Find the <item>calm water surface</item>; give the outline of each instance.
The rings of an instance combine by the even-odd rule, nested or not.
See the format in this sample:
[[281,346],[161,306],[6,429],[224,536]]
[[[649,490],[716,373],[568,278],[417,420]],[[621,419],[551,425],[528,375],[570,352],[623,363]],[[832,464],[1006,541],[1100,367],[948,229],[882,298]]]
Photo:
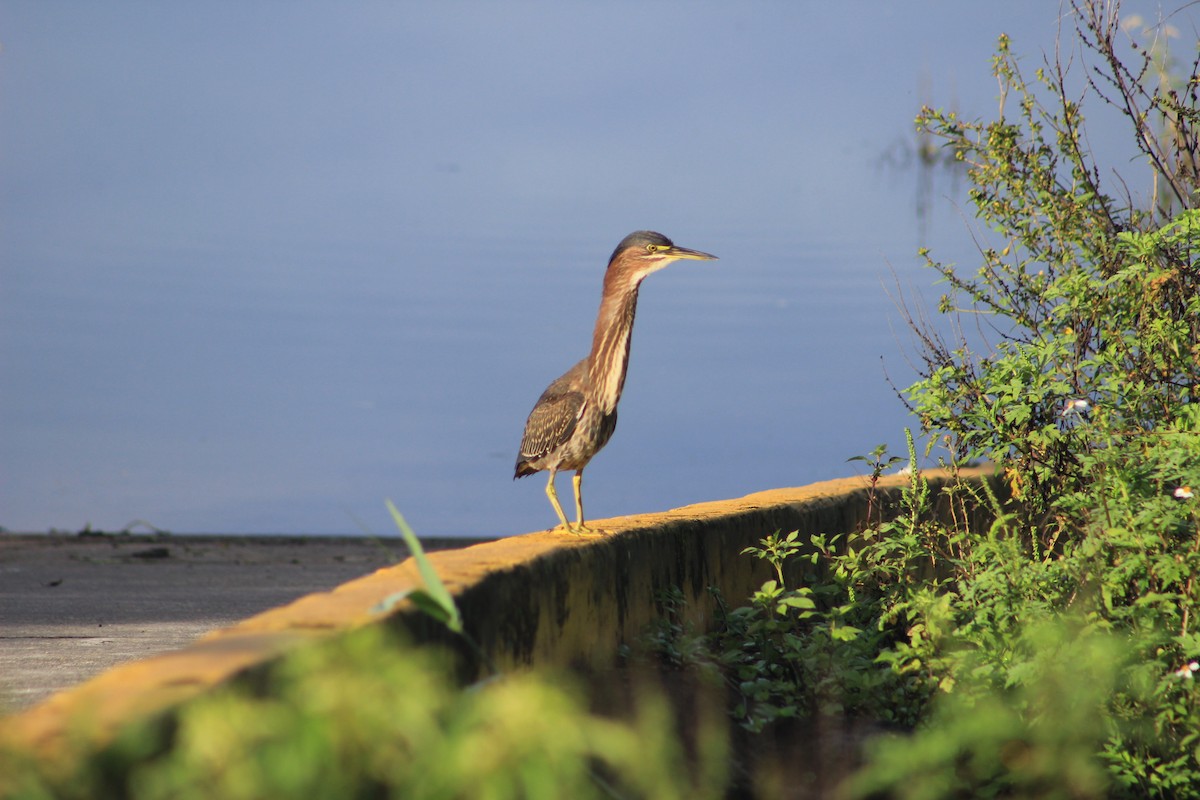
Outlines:
[[987,69],[994,39],[1006,30],[1035,63],[1056,35],[1058,3],[963,4],[928,2],[855,4],[837,12],[815,4],[456,5],[330,4],[170,7],[146,2],[79,6],[10,2],[3,34],[0,285],[0,524],[10,530],[121,528],[138,519],[174,532],[390,532],[383,501],[390,497],[423,535],[510,535],[553,523],[540,476],[510,480],[524,419],[543,386],[587,352],[606,257],[626,232],[649,227],[722,260],[677,263],[644,283],[618,433],[585,473],[589,517],[651,511],[854,473],[845,460],[885,441],[900,450],[908,417],[884,377],[909,382],[904,324],[888,291],[895,283],[937,297],[914,252],[929,243],[953,260],[971,258],[960,185],[937,183],[928,217],[918,221],[915,173],[901,162],[911,147],[911,121],[922,102],[955,103],[971,116],[993,113],[995,88]]

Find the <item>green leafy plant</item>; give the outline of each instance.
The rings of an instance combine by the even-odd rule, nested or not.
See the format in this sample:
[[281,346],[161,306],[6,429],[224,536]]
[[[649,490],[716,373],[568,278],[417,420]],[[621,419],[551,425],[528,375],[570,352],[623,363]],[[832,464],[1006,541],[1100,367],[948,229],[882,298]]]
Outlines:
[[992,65],[1003,96],[999,120],[971,121],[926,107],[916,123],[969,166],[970,196],[979,220],[998,242],[981,248],[982,265],[974,272],[936,261],[928,250],[922,252],[948,289],[938,305],[943,314],[984,320],[972,327],[988,332],[982,344],[949,343],[930,325],[916,324],[924,377],[907,391],[925,429],[940,432],[956,457],[980,458],[1002,464],[1031,535],[1041,535],[1046,546],[1064,525],[1055,501],[1088,480],[1082,457],[1097,446],[1080,420],[1103,414],[1110,429],[1132,436],[1168,421],[1175,408],[1196,401],[1200,342],[1196,327],[1200,278],[1194,266],[1197,173],[1187,164],[1196,157],[1196,66],[1183,94],[1145,84],[1157,56],[1133,46],[1129,52],[1142,65],[1129,69],[1121,59],[1118,6],[1096,1],[1074,4],[1080,39],[1096,61],[1084,63],[1093,93],[1125,115],[1135,148],[1144,153],[1159,184],[1172,187],[1170,204],[1138,209],[1122,181],[1109,193],[1102,169],[1088,150],[1085,117],[1066,68],[1059,61],[1038,69],[1028,80],[1004,36]]
[[[904,496],[904,521],[884,521],[882,529],[868,531],[846,543],[843,537],[818,534],[802,539],[798,532],[772,534],[742,553],[769,564],[774,575],[755,590],[744,607],[723,611],[707,646],[709,657],[720,665],[733,694],[732,716],[747,731],[762,732],[781,720],[848,715],[889,722],[912,722],[928,691],[924,676],[886,664],[880,656],[904,638],[896,620],[901,616],[896,585],[909,583],[908,561],[917,559],[914,548],[924,539],[928,501],[928,486],[916,471]],[[903,528],[917,533],[917,538],[886,537],[882,534]],[[870,457],[882,464],[883,451],[875,451]],[[898,568],[890,561],[902,550]]]
[[424,588],[408,589],[385,598],[377,607],[377,611],[386,611],[408,598],[422,611],[434,619],[444,624],[453,632],[464,635],[461,613],[437,572],[430,562],[419,540],[403,516],[389,499],[386,505],[410,552],[424,584]]
[[868,501],[867,522],[873,521],[882,522],[883,511],[877,501],[877,488],[879,481],[887,470],[904,461],[902,457],[888,454],[887,444],[880,444],[867,455],[853,456],[847,459],[847,463],[862,462],[868,465],[872,469],[868,478]]
[[[1019,638],[1021,655],[1013,664],[1013,681],[1004,689],[964,685],[940,696],[915,734],[887,734],[869,742],[869,766],[850,779],[844,793],[851,797],[940,798],[955,797],[1008,796],[1031,798],[1080,798],[1105,796],[1110,780],[1096,754],[1116,726],[1105,711],[1127,659],[1119,640],[1093,627],[1046,621],[1025,626]],[[959,677],[971,681],[969,672],[961,671]]]
[[1200,633],[1200,500],[1200,211],[1192,208],[1199,195],[1200,60],[1183,81],[1161,79],[1170,60],[1159,45],[1130,47],[1131,69],[1121,59],[1118,5],[1091,0],[1074,4],[1087,92],[1123,115],[1155,181],[1151,205],[1139,208],[1121,180],[1109,191],[1109,175],[1088,150],[1083,106],[1064,65],[1050,62],[1027,78],[1004,36],[993,64],[1002,99],[999,120],[975,122],[926,108],[917,125],[968,167],[971,199],[983,228],[980,267],[974,272],[924,257],[949,289],[938,306],[960,332],[974,326],[981,335],[949,343],[931,324],[914,323],[924,371],[905,394],[931,444],[947,447],[941,462],[954,475],[967,459],[996,463],[1000,482],[959,480],[935,493],[918,471],[915,439],[908,437],[910,480],[895,514],[876,502],[878,477],[895,462],[881,447],[858,459],[871,467],[868,525],[852,536],[774,534],[746,553],[771,565],[774,575],[740,609],[724,610],[710,642],[734,690],[733,715],[748,732],[769,732],[791,718],[821,713],[863,716],[909,729],[869,747],[865,769],[844,788],[854,797],[1200,797]]
[[[1003,36],[993,66],[1003,97],[999,120],[974,122],[925,108],[917,123],[969,166],[970,196],[978,218],[999,242],[981,247],[982,266],[972,272],[925,257],[949,288],[939,310],[950,317],[981,319],[979,341],[948,343],[928,325],[915,325],[925,370],[907,394],[931,441],[947,444],[950,466],[964,458],[990,459],[1002,469],[1007,503],[984,491],[996,521],[985,531],[966,531],[959,524],[931,537],[914,534],[905,515],[883,534],[897,540],[880,569],[913,569],[912,555],[929,560],[916,586],[894,580],[887,618],[905,626],[907,635],[879,656],[896,669],[923,674],[939,689],[914,736],[892,740],[879,752],[858,786],[903,797],[950,797],[974,794],[1061,797],[1184,797],[1200,795],[1200,767],[1196,747],[1200,717],[1190,665],[1200,652],[1195,626],[1200,535],[1191,488],[1200,477],[1200,263],[1200,212],[1196,211],[1197,64],[1179,92],[1155,78],[1166,59],[1160,47],[1130,47],[1131,69],[1118,51],[1122,33],[1117,4],[1073,3],[1090,92],[1122,113],[1158,187],[1151,207],[1139,208],[1121,182],[1112,192],[1088,148],[1083,108],[1062,63],[1050,63],[1027,78]],[[1036,644],[1062,657],[1041,657]],[[1054,634],[1034,631],[1042,619]],[[1057,690],[1070,703],[1050,702]]]
[[170,725],[151,722],[125,728],[114,744],[90,756],[52,765],[22,751],[0,751],[0,795],[6,798],[129,798],[133,799],[244,798],[488,798],[684,798],[720,796],[726,759],[720,736],[698,736],[698,752],[692,764],[674,736],[670,709],[651,697],[624,722],[590,713],[576,683],[562,676],[536,672],[507,676],[470,692],[453,684],[447,665],[435,650],[410,648],[378,628],[368,628],[322,646],[306,647],[275,665],[253,686],[236,683],[184,705]]
[[[19,746],[0,746],[0,797],[9,800],[106,797],[152,800],[156,798],[448,798],[664,798],[718,797],[727,783],[724,729],[702,720],[684,750],[672,709],[661,694],[643,691],[618,719],[590,712],[576,678],[546,670],[493,676],[466,689],[456,684],[449,654],[435,648],[407,646],[381,626],[372,626],[294,651],[249,681],[236,681],[175,708],[166,717],[127,725],[112,743],[96,749],[82,741],[64,757],[50,758]],[[376,610],[387,610],[405,599],[464,639],[487,661],[466,632],[457,605],[399,510],[387,503],[425,585],[388,597]],[[76,720],[83,731],[90,723],[86,717]]]

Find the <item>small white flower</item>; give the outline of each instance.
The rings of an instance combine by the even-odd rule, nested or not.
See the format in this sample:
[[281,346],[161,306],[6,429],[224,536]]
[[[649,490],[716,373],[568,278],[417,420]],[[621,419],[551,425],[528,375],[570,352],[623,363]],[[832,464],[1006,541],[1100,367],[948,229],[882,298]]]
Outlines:
[[1192,661],[1175,671],[1173,674],[1181,678],[1188,679],[1192,679],[1195,672],[1200,671],[1200,662]]
[[1091,403],[1085,398],[1069,400],[1060,415],[1064,417],[1073,414],[1084,415],[1091,409]]
[[1193,499],[1194,494],[1190,486],[1180,486],[1173,491],[1173,496],[1178,499]]

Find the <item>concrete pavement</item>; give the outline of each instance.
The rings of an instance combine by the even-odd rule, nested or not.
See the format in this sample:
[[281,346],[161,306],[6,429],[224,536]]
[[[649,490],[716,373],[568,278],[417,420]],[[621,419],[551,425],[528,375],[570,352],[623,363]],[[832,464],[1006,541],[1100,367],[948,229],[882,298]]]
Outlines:
[[[116,665],[182,647],[204,634],[313,592],[326,590],[404,559],[409,553],[400,538],[264,536],[92,535],[19,535],[0,533],[0,714],[25,709],[61,689],[73,686]],[[430,550],[460,547],[480,540],[452,539],[422,542]]]

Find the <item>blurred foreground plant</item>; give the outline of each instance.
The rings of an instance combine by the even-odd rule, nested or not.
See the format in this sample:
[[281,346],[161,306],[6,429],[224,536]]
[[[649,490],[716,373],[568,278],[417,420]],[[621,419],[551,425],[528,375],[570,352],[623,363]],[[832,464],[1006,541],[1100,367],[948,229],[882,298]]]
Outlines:
[[272,667],[255,690],[239,684],[187,703],[170,724],[142,723],[126,729],[112,745],[63,769],[62,763],[43,764],[29,752],[0,752],[0,772],[5,798],[247,799],[254,798],[520,798],[671,798],[720,797],[724,784],[725,752],[719,731],[699,738],[700,752],[690,764],[677,740],[666,703],[649,697],[626,723],[591,714],[569,679],[534,672],[507,676],[466,692],[451,683],[449,665],[429,650],[400,646],[391,635],[372,627],[343,637],[336,642],[304,648]]
[[[161,719],[128,724],[112,744],[97,749],[83,743],[65,757],[49,759],[30,748],[0,748],[0,799],[9,800],[109,798],[139,800],[337,798],[484,798],[488,800],[580,798],[686,798],[721,797],[726,781],[727,757],[723,727],[702,720],[685,755],[670,706],[662,695],[644,691],[627,718],[618,720],[591,713],[574,677],[542,671],[493,676],[465,690],[454,681],[455,666],[444,650],[406,646],[378,624],[319,643],[308,644],[267,667],[252,681],[235,682],[185,703]],[[386,611],[405,599],[464,639],[485,663],[491,662],[465,632],[460,610],[401,513],[388,501],[390,511],[416,563],[423,585],[386,598],[375,610]],[[75,720],[82,732],[90,725],[87,717]]]

